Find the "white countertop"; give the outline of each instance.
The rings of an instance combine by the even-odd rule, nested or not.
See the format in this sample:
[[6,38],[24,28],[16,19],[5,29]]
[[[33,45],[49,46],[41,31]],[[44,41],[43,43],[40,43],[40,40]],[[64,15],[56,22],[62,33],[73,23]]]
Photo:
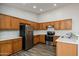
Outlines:
[[9,40],[21,38],[23,37],[15,37],[13,38],[8,38],[0,39],[0,41]]
[[65,38],[60,37],[55,41],[60,42],[68,43],[75,44],[79,44],[79,41],[76,37],[72,38],[67,38],[63,37]]

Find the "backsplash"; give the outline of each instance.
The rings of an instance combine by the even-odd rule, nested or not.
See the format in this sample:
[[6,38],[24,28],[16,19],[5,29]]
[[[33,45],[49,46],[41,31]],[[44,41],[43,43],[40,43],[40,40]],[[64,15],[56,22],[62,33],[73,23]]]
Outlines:
[[[71,32],[71,30],[55,30],[55,35],[60,36],[62,36],[69,32]],[[34,31],[34,35],[38,35],[41,34],[42,35],[47,33],[47,30],[37,30],[39,31]]]
[[0,39],[4,39],[15,38],[19,36],[19,31],[14,31],[11,30],[7,31],[0,31]]

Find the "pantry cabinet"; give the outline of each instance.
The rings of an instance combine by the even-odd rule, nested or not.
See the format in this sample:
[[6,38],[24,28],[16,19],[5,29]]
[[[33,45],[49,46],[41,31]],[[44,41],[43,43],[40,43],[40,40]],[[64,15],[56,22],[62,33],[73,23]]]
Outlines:
[[77,48],[78,50],[78,45],[77,44],[73,44],[61,42],[57,42],[56,48],[56,52],[57,56],[77,56],[78,55],[78,51]]

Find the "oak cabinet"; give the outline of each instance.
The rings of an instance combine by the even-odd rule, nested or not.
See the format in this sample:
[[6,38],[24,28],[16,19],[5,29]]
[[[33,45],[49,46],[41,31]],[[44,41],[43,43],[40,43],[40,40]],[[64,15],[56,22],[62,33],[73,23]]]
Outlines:
[[19,19],[9,16],[0,14],[0,30],[19,30]]
[[34,38],[34,44],[40,43],[39,42],[39,35],[35,35]]
[[3,56],[4,56],[12,54],[12,41],[1,41],[0,44],[0,55]]
[[76,44],[65,43],[61,42],[57,42],[56,51],[57,56],[77,56],[78,54],[78,49],[77,51],[78,48]]
[[8,40],[2,41],[0,41],[0,55],[2,56],[6,56],[11,55],[11,54],[19,51],[22,50],[22,39],[21,38],[17,38],[17,39]]
[[11,17],[11,29],[15,30],[19,30],[20,24],[19,23],[19,19],[17,18]]
[[60,23],[60,30],[71,30],[72,28],[72,19],[67,19],[65,20],[61,20]]
[[66,21],[65,19],[65,26],[66,28],[64,29],[68,30],[72,29],[72,20],[71,19],[67,19]]
[[27,21],[23,19],[19,19],[20,24],[26,24]]
[[31,22],[30,25],[33,29],[34,30],[40,30],[38,29],[39,25],[40,24]]
[[68,25],[64,23],[66,22],[63,20],[61,20],[60,23],[60,30],[65,30],[65,28],[66,30],[65,25]]
[[13,53],[17,52],[21,50],[22,50],[22,39],[14,39],[13,42]]
[[67,19],[63,20],[50,22],[40,23],[40,30],[47,30],[47,28],[50,24],[50,26],[54,26],[55,30],[71,30],[72,28],[72,19]]
[[0,14],[0,30],[5,30],[3,29],[8,30],[11,28],[11,17],[4,15]]
[[35,23],[34,28],[34,30],[39,30],[40,28],[40,27],[39,23]]
[[39,30],[43,30],[43,23],[39,23]]
[[40,43],[45,43],[45,35],[40,35]]
[[46,24],[44,22],[42,25],[42,30],[46,30]]
[[55,21],[54,24],[55,31],[56,30],[60,30],[60,22],[59,21]]

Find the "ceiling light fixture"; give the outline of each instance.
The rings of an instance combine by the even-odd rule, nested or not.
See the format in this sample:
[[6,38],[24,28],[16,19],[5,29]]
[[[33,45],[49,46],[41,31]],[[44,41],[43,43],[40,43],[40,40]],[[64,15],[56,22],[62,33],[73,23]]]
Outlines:
[[57,6],[57,4],[52,4],[55,6]]
[[35,6],[33,6],[33,8],[38,8]]
[[40,11],[43,11],[43,9],[40,9]]

